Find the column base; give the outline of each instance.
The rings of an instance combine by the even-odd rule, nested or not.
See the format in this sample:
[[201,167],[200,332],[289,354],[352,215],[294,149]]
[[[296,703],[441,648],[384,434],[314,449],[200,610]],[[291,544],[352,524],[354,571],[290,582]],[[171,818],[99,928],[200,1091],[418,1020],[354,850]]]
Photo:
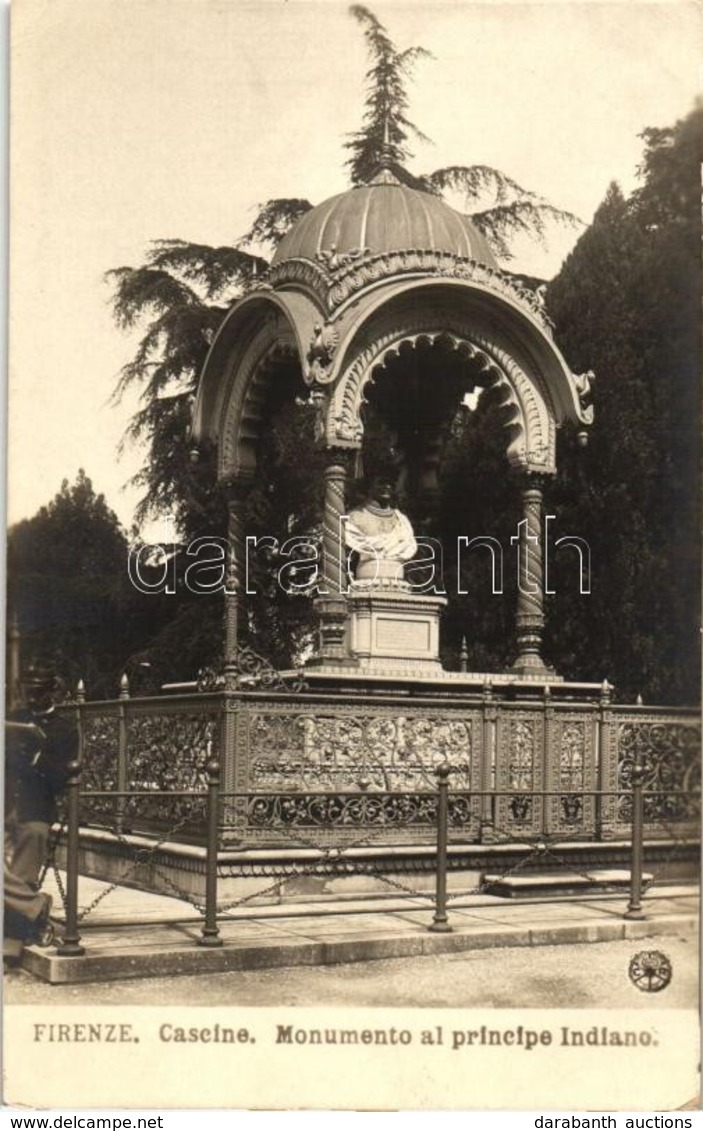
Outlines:
[[553,668],[546,664],[538,654],[531,653],[518,656],[509,669],[513,674],[524,676],[529,676],[533,677],[537,675],[547,678],[557,678],[557,672]]
[[453,929],[446,920],[438,920],[432,922],[428,927],[428,931],[435,933],[451,933]]

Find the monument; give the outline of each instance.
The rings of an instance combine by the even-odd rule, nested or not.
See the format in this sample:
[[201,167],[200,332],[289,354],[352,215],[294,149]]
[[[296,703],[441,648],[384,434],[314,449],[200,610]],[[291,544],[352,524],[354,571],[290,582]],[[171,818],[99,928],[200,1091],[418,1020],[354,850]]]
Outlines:
[[[555,679],[542,657],[543,601],[542,522],[544,489],[556,470],[556,432],[568,420],[584,430],[592,421],[587,382],[573,374],[556,346],[540,293],[527,289],[499,270],[484,235],[436,196],[404,185],[389,164],[382,164],[366,183],[330,199],[308,212],[281,241],[267,276],[233,307],[214,340],[202,375],[194,416],[194,438],[216,443],[220,483],[228,498],[230,543],[234,561],[228,599],[226,652],[231,666],[237,649],[243,551],[241,507],[257,470],[257,444],[268,390],[293,368],[318,409],[318,436],[326,454],[322,565],[324,591],[318,599],[319,648],[311,669],[313,678],[369,674],[439,676],[439,617],[445,598],[416,592],[404,582],[402,566],[411,558],[412,532],[385,496],[363,512],[346,513],[350,457],[361,451],[364,438],[364,403],[375,385],[385,383],[392,369],[396,398],[415,397],[423,428],[399,437],[399,447],[421,490],[430,490],[437,469],[447,408],[474,392],[496,386],[506,407],[506,456],[521,485],[522,509],[520,535],[529,571],[518,597],[513,678]],[[352,551],[361,531],[368,542],[351,585],[339,549],[339,526],[344,520]]]
[[[669,859],[659,812],[694,840],[697,828],[680,799],[697,774],[699,734],[696,713],[613,704],[609,684],[567,683],[544,661],[544,500],[556,468],[556,430],[569,421],[583,437],[594,416],[589,401],[590,375],[573,375],[554,340],[541,297],[498,268],[483,234],[437,197],[404,184],[387,162],[366,183],[330,199],[306,213],[281,241],[270,268],[229,311],[210,347],[193,410],[193,441],[216,445],[219,484],[227,499],[230,556],[225,598],[223,671],[208,681],[171,688],[170,695],[131,700],[125,678],[118,702],[76,703],[83,753],[82,804],[91,826],[81,831],[82,868],[90,873],[159,890],[202,891],[204,826],[194,807],[214,764],[220,792],[216,829],[220,899],[286,897],[335,895],[349,876],[355,891],[387,890],[404,873],[431,875],[437,822],[437,768],[451,765],[450,863],[471,884],[499,869],[516,870],[546,837],[559,841],[559,858],[578,868],[627,864],[632,775],[645,757],[649,786],[662,800],[647,814],[648,861]],[[364,451],[367,403],[385,411],[400,462],[411,475],[417,513],[436,490],[447,418],[463,400],[489,390],[502,402],[506,453],[521,513],[516,539],[525,571],[517,592],[512,662],[500,671],[443,670],[438,642],[446,596],[416,583],[418,532],[392,494],[397,465],[370,483],[364,503],[352,504],[353,477]],[[259,470],[260,444],[272,402],[284,386],[310,401],[324,458],[324,507],[315,646],[302,672],[277,672],[248,649],[242,607],[245,584],[245,503]]]

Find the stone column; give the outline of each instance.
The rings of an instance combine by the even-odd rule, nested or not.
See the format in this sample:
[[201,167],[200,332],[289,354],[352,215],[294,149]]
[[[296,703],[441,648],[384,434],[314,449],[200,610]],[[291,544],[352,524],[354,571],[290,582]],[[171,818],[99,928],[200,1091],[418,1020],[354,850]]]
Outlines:
[[541,652],[544,623],[544,558],[543,535],[543,480],[535,476],[526,476],[522,483],[522,505],[523,517],[519,524],[518,534],[510,539],[518,548],[518,592],[516,622],[517,657],[512,667],[512,672],[525,675],[552,674],[542,659]]
[[341,452],[330,448],[324,475],[325,487],[322,545],[321,594],[314,604],[319,617],[319,653],[318,664],[348,664],[350,660],[347,643],[347,630],[348,614],[346,596],[347,581],[346,570],[346,550],[343,543],[343,531],[339,522],[345,513],[346,462]]
[[331,597],[341,596],[346,590],[345,553],[340,521],[345,512],[346,467],[338,453],[332,451],[324,473],[325,490],[324,503],[322,559],[322,588],[325,594]]
[[243,592],[245,583],[244,568],[244,534],[242,513],[246,497],[246,490],[242,484],[232,484],[226,490],[228,517],[227,537],[228,545],[228,557],[226,583],[224,621],[224,666],[225,678],[229,672],[236,671],[237,664],[236,657],[239,639]]

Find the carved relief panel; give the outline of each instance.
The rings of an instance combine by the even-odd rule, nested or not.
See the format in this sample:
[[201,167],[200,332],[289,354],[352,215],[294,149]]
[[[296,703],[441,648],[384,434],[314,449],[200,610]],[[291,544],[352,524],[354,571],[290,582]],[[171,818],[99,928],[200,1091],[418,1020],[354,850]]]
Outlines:
[[478,712],[440,711],[364,707],[363,711],[340,705],[329,708],[298,705],[294,707],[248,704],[237,711],[235,790],[252,794],[244,816],[242,799],[228,803],[226,822],[246,831],[246,839],[269,839],[277,830],[293,842],[295,830],[318,829],[326,843],[365,835],[369,842],[395,842],[435,836],[437,767],[444,762],[451,764],[452,830],[462,840],[475,839],[478,821],[478,802],[462,796],[478,778],[480,751],[480,720]]

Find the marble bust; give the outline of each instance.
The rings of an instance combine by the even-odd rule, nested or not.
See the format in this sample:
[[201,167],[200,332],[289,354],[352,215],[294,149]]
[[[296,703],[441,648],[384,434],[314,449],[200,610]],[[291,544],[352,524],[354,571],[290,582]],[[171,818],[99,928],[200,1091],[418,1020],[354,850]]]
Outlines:
[[404,563],[413,558],[417,550],[417,545],[410,522],[404,514],[392,506],[393,488],[389,479],[378,475],[371,483],[367,501],[360,507],[350,512],[345,525],[345,540],[347,548],[359,554],[354,580],[369,584],[375,582],[383,584],[403,582]]

